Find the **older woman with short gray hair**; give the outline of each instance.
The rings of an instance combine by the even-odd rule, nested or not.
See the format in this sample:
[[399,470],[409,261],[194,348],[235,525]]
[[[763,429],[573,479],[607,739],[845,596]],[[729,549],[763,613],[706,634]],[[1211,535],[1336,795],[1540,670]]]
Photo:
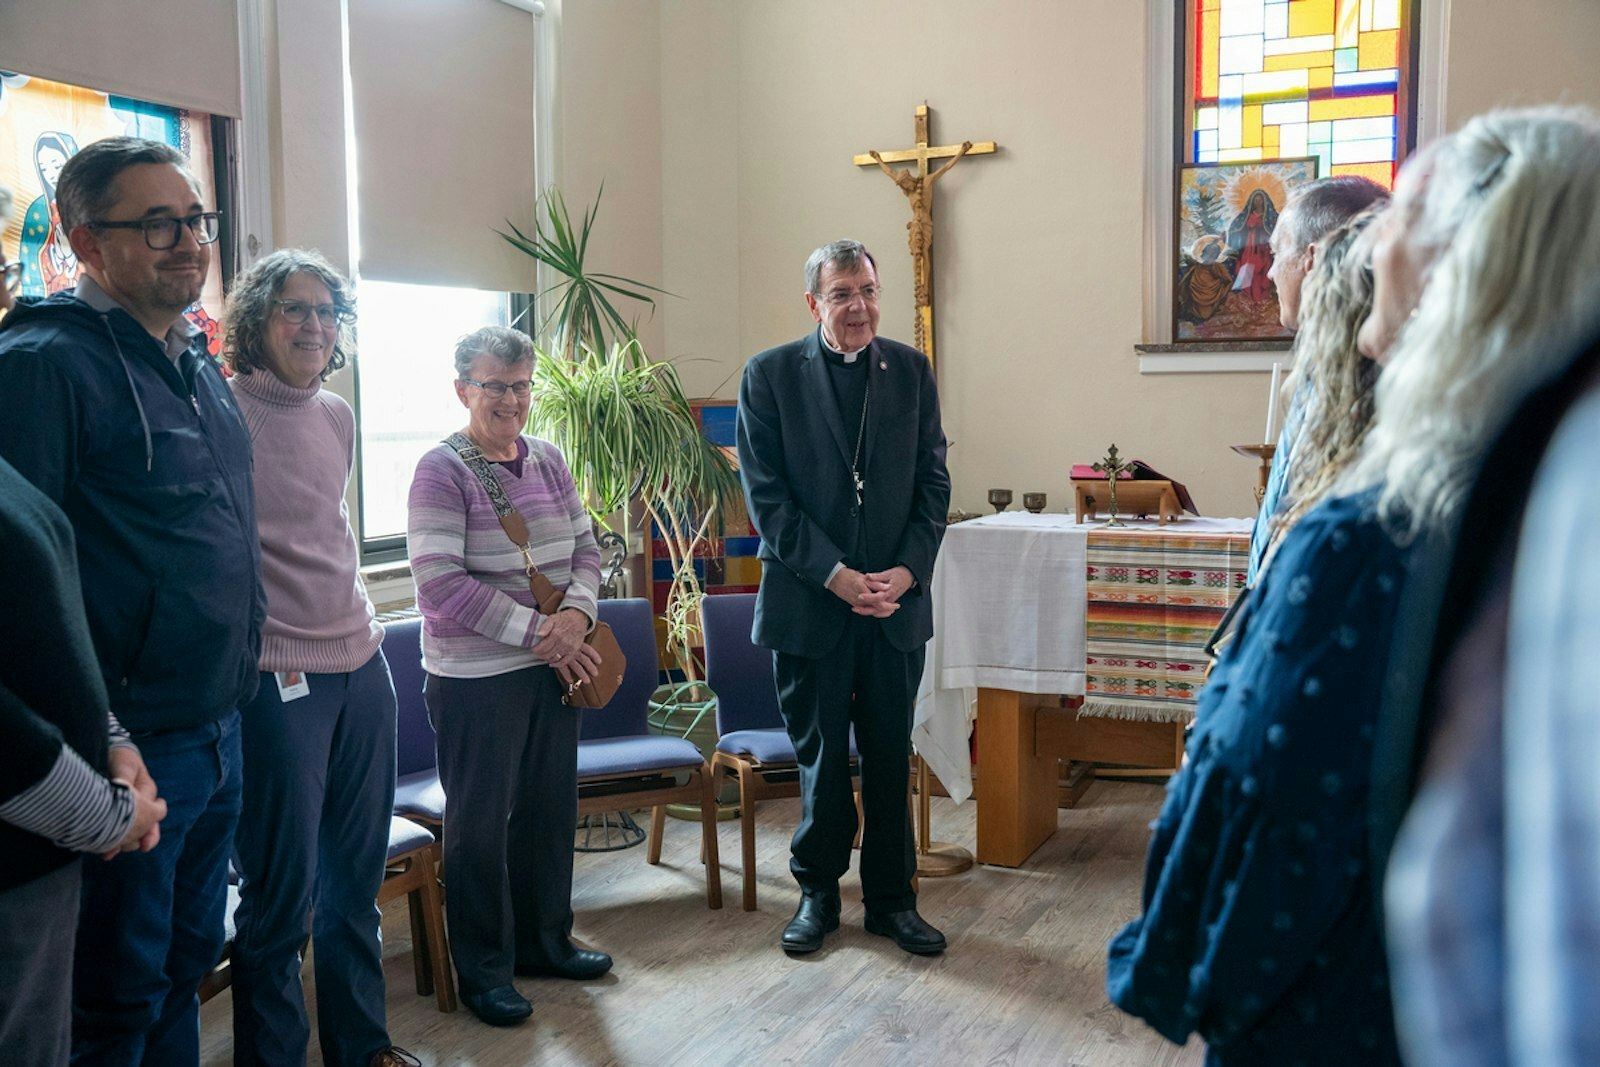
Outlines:
[[[454,355],[456,395],[469,414],[466,428],[423,455],[409,495],[408,544],[420,611],[426,704],[437,736],[439,773],[446,796],[444,838],[451,948],[464,1004],[493,1026],[515,1024],[531,1014],[531,1006],[512,984],[513,975],[544,975],[582,980],[597,978],[611,968],[610,956],[576,947],[570,939],[573,830],[577,816],[576,757],[580,712],[561,701],[566,685],[593,677],[599,658],[583,640],[595,622],[600,553],[566,462],[554,445],[524,434],[531,406],[535,349],[526,334],[506,327],[484,327],[459,341]],[[555,615],[542,614],[530,591],[522,552],[500,524],[491,490],[522,516],[532,562],[566,596]]]

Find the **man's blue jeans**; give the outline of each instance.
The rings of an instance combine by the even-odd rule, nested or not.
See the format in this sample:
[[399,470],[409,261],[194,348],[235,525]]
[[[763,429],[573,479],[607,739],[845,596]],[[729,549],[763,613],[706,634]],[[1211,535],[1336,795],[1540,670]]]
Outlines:
[[199,1061],[198,983],[219,960],[223,946],[228,864],[240,808],[242,776],[238,712],[200,727],[134,735],[146,765],[168,807],[157,847],[148,853],[124,853],[109,861],[87,857],[74,966],[73,1063],[130,1067],[137,1064],[192,1065]]

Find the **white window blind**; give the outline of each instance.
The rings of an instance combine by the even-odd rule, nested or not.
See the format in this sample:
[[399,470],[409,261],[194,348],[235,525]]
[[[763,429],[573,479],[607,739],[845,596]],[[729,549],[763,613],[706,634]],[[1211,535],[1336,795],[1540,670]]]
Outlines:
[[495,235],[510,220],[525,230],[532,223],[536,196],[534,162],[534,16],[495,0],[348,0],[352,107],[354,112],[361,274],[381,280],[504,291],[533,291],[534,263]]
[[0,68],[143,100],[237,118],[241,115],[236,5],[230,0],[76,0],[67,3],[0,1]]

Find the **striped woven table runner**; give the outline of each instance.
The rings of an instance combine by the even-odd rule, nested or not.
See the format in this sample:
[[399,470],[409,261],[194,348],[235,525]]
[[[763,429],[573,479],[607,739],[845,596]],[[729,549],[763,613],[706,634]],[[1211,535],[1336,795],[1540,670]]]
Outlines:
[[1165,528],[1094,529],[1088,532],[1086,558],[1085,698],[1082,715],[1160,722],[1186,722],[1192,720],[1207,661],[1203,645],[1244,585],[1249,548],[1249,529],[1238,532],[1186,532],[1179,523]]

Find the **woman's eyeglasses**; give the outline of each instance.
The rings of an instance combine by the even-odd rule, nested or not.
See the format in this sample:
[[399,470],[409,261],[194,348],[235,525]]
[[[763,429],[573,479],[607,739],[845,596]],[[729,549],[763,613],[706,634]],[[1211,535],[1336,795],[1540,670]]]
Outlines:
[[295,325],[303,325],[314,312],[321,326],[332,328],[342,321],[353,321],[354,315],[350,309],[334,304],[311,305],[303,302],[291,300],[274,300],[273,302],[286,322]]
[[509,389],[519,399],[529,396],[533,381],[526,379],[512,382],[484,381],[462,378],[461,381],[465,384],[476,386],[495,399],[503,398]]

